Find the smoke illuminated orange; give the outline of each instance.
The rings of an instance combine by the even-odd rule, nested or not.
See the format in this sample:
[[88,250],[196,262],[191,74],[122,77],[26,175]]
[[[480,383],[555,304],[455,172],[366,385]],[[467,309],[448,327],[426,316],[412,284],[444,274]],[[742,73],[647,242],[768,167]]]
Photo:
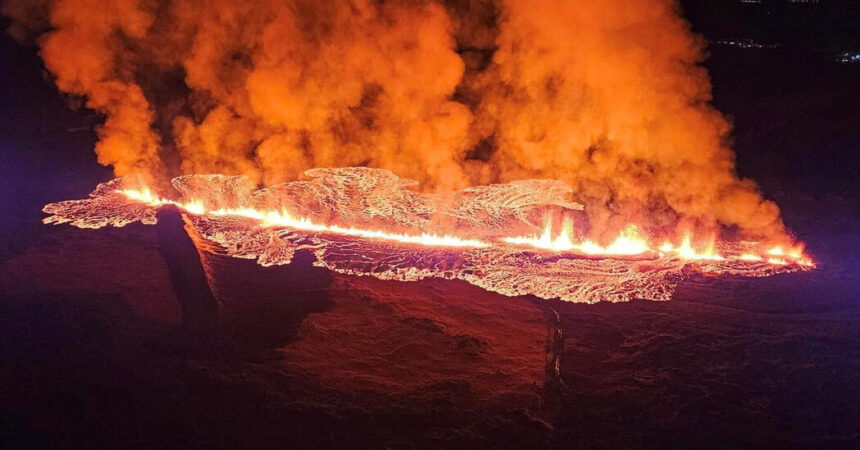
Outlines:
[[[163,183],[168,174],[215,173],[245,174],[258,184],[269,186],[297,178],[309,168],[359,166],[387,169],[420,183],[429,192],[532,178],[564,180],[584,206],[594,229],[606,231],[627,220],[643,230],[685,220],[740,229],[747,238],[771,242],[790,242],[776,204],[764,198],[754,182],[736,174],[729,122],[708,104],[712,96],[708,73],[702,65],[704,40],[694,35],[674,0],[609,0],[595,3],[557,0],[419,1],[269,1],[251,2],[174,0],[154,10],[149,1],[107,2],[95,9],[91,0],[42,1],[4,0],[0,8],[11,20],[11,32],[18,38],[32,38],[60,91],[85,98],[87,107],[105,115],[95,150],[101,164],[112,166],[118,176],[138,174]],[[563,241],[535,241],[540,246],[594,254],[635,254],[645,250],[638,238],[621,232],[620,241]],[[690,251],[681,244],[678,252],[704,260],[707,250]]]

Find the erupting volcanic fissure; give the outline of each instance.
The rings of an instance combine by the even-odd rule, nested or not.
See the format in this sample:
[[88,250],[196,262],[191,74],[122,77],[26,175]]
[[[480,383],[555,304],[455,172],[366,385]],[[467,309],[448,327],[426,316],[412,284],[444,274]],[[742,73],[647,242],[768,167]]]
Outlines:
[[88,199],[47,204],[45,223],[68,223],[83,228],[122,226],[133,222],[154,223],[158,207],[178,207],[201,236],[226,255],[254,259],[263,266],[289,264],[296,250],[307,249],[316,256],[317,264],[339,272],[405,281],[434,277],[462,279],[489,290],[512,296],[529,294],[578,302],[621,301],[637,298],[667,300],[685,273],[724,273],[757,276],[808,269],[815,266],[798,245],[768,248],[756,242],[730,242],[712,238],[697,242],[686,232],[675,245],[666,235],[662,244],[631,223],[606,243],[587,236],[606,234],[575,225],[576,220],[588,222],[581,205],[566,200],[572,188],[556,180],[525,180],[442,193],[422,193],[408,188],[416,184],[383,170],[366,168],[309,169],[309,180],[290,182],[260,189],[246,176],[188,175],[172,180],[179,195],[176,201],[155,194],[132,176],[101,184]]
[[[814,266],[786,230],[776,204],[764,198],[755,183],[736,174],[729,122],[710,106],[711,86],[703,66],[704,40],[690,32],[675,0],[606,0],[598,4],[558,0],[264,0],[260,1],[138,0],[4,0],[1,11],[12,19],[9,32],[18,39],[38,42],[40,53],[60,92],[86,99],[86,106],[106,116],[95,148],[100,163],[112,166],[119,179],[101,185],[88,200],[47,205],[48,221],[91,228],[135,222],[153,223],[158,207],[180,207],[193,227],[229,255],[258,260],[263,266],[288,263],[297,249],[311,250],[321,265],[337,271],[408,281],[425,277],[458,278],[506,295],[530,294],[579,301],[667,298],[687,267],[700,272],[762,275]],[[170,179],[180,198],[164,190]],[[311,180],[297,181],[304,172]]]
[[[9,30],[17,39],[37,41],[47,69],[62,92],[85,99],[88,107],[106,116],[95,149],[100,163],[112,166],[117,176],[143,175],[151,186],[165,186],[177,175],[201,173],[240,174],[265,187],[294,180],[310,168],[362,166],[385,169],[419,182],[422,190],[440,192],[523,179],[546,178],[564,181],[584,208],[598,241],[585,241],[560,228],[547,234],[511,236],[511,243],[586,253],[642,254],[646,247],[636,237],[646,229],[689,229],[694,241],[728,228],[740,239],[775,242],[790,241],[777,205],[763,197],[754,181],[736,174],[729,122],[710,106],[711,86],[702,62],[705,41],[691,32],[675,0],[609,0],[598,2],[551,0],[264,0],[252,2],[181,0],[3,0],[1,11],[12,19]],[[684,247],[682,236],[669,244],[688,255],[707,255],[707,248]],[[639,226],[614,240],[628,223]]]

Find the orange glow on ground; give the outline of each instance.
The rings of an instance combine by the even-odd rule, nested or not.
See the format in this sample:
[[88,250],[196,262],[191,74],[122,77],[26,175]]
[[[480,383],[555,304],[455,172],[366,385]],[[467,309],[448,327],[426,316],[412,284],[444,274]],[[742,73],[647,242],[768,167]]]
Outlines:
[[641,236],[637,227],[631,224],[626,226],[612,242],[605,247],[589,239],[576,242],[573,236],[573,223],[568,219],[563,222],[562,230],[553,238],[550,220],[548,221],[541,235],[529,237],[511,237],[503,238],[503,241],[512,244],[532,247],[559,252],[577,252],[589,255],[638,255],[651,251],[646,239]]
[[138,190],[125,189],[118,191],[131,199],[145,203],[152,206],[173,205],[183,209],[191,214],[200,215],[229,216],[249,218],[260,222],[261,226],[268,227],[283,227],[305,231],[328,233],[372,239],[384,240],[429,246],[483,248],[492,244],[475,239],[469,239],[448,235],[441,235],[433,233],[424,233],[416,235],[333,225],[318,224],[306,218],[300,218],[294,217],[285,211],[267,211],[250,208],[238,208],[207,210],[202,202],[193,200],[185,203],[175,201],[156,196],[148,188]]
[[694,245],[692,235],[687,232],[677,246],[668,241],[663,242],[656,250],[640,232],[636,225],[628,224],[608,245],[603,246],[589,239],[578,240],[574,238],[572,223],[567,219],[557,234],[553,235],[550,220],[540,235],[503,238],[503,241],[515,245],[532,247],[557,252],[573,252],[587,255],[632,256],[655,252],[666,255],[673,255],[685,260],[696,261],[716,261],[735,260],[753,262],[766,262],[777,265],[785,265],[791,262],[810,267],[816,265],[798,248],[786,252],[780,247],[774,247],[760,254],[748,253],[732,256],[723,256],[716,251],[714,239],[710,239],[703,245]]
[[812,260],[805,256],[800,246],[786,250],[779,245],[758,253],[745,253],[740,255],[724,256],[715,251],[714,239],[707,240],[704,244],[694,244],[691,233],[685,234],[677,246],[666,240],[658,247],[653,247],[635,224],[626,225],[610,243],[603,245],[590,239],[579,239],[575,237],[573,224],[570,219],[564,220],[558,233],[553,233],[551,220],[547,220],[541,235],[504,237],[498,242],[490,242],[478,239],[435,233],[409,234],[331,224],[316,223],[307,218],[294,216],[285,210],[261,210],[252,208],[206,209],[203,202],[195,200],[183,203],[157,196],[148,187],[139,190],[125,189],[117,191],[130,199],[152,206],[174,205],[191,214],[240,217],[259,221],[261,227],[281,227],[304,231],[333,234],[427,246],[469,248],[484,248],[503,243],[561,253],[569,252],[592,256],[634,256],[652,253],[672,256],[691,261],[717,261],[734,260],[752,262],[764,262],[775,265],[784,265],[795,263],[810,267],[814,266]]

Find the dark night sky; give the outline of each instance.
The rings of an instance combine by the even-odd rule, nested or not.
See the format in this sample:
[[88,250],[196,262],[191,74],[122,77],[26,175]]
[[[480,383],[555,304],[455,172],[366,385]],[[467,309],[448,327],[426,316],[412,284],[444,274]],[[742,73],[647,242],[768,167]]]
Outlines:
[[95,139],[94,127],[102,120],[99,116],[82,108],[72,109],[73,101],[62,97],[53,85],[33,47],[20,45],[4,33],[0,41],[0,58],[4,63],[0,75],[0,163],[4,175],[0,179],[0,196],[6,216],[4,223],[13,218],[28,220],[38,219],[40,212],[35,206],[65,194],[86,195],[94,183],[111,176],[111,171],[97,164],[93,147]]
[[792,46],[820,50],[837,51],[841,49],[856,48],[860,45],[860,3],[856,0],[821,0],[813,2],[791,2],[787,0],[762,0],[758,3],[749,3],[736,0],[681,0],[687,19],[693,23],[694,29],[712,38],[752,38],[781,43]]

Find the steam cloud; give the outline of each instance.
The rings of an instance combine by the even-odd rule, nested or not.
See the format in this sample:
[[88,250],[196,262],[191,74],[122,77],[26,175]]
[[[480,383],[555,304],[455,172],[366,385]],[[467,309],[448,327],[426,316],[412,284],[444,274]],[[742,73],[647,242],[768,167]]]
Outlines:
[[87,98],[88,106],[106,115],[96,148],[100,164],[112,165],[117,175],[143,173],[158,181],[183,173],[247,174],[264,185],[295,179],[307,168],[367,165],[392,170],[400,176],[420,181],[424,189],[446,189],[532,177],[560,178],[575,187],[575,200],[585,204],[594,228],[612,233],[631,220],[652,229],[715,229],[720,223],[751,237],[781,239],[786,235],[775,203],[764,200],[753,181],[738,178],[728,140],[730,127],[724,117],[710,106],[710,81],[702,66],[703,41],[691,33],[673,0],[610,0],[595,2],[552,0],[441,0],[266,0],[251,2],[224,0],[6,0],[2,12],[14,20],[9,32],[21,40],[37,38],[45,64],[62,92]]

